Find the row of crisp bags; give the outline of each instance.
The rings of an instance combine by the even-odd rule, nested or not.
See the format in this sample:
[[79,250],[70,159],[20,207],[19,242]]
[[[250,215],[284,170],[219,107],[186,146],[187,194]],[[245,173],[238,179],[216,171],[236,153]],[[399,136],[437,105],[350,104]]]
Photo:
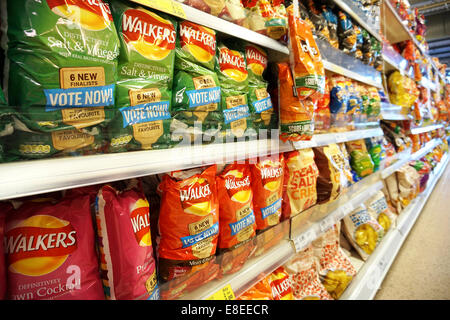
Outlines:
[[[247,129],[267,129],[276,126],[277,116],[273,111],[271,99],[262,75],[267,66],[267,53],[261,48],[245,43],[234,49],[217,40],[215,31],[188,21],[179,20],[122,0],[90,3],[75,0],[68,4],[57,1],[25,4],[27,0],[6,2],[2,12],[10,17],[2,19],[6,33],[2,42],[8,56],[4,81],[8,104],[15,107],[12,111],[5,106],[0,107],[1,136],[13,134],[1,142],[3,159],[32,159],[63,155],[80,155],[96,153],[169,148],[179,144],[185,139],[189,144],[199,138],[211,143],[216,136],[222,138],[227,128],[232,138],[241,137]],[[23,30],[36,30],[32,35],[25,35]],[[40,70],[35,70],[35,61],[40,60]],[[75,10],[79,15],[70,14]],[[7,130],[3,130],[5,120]]]
[[[14,207],[8,202],[1,203],[1,222],[7,219],[1,230],[4,241],[5,265],[1,264],[2,277],[1,290],[2,298],[21,300],[56,299],[60,300],[147,299],[159,299],[155,261],[150,233],[149,206],[137,180],[132,180],[125,184],[93,186],[69,190],[63,195],[47,195],[13,202]],[[3,265],[6,270],[6,278],[3,277]]]

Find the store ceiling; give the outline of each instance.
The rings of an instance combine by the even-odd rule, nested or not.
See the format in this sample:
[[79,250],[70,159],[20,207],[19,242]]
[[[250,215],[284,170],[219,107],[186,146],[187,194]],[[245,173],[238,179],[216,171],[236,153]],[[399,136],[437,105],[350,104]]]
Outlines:
[[447,64],[447,76],[450,76],[450,0],[410,0],[411,7],[417,7],[421,13],[425,15],[427,29],[426,38],[429,45],[429,54],[432,56],[438,57],[440,62]]

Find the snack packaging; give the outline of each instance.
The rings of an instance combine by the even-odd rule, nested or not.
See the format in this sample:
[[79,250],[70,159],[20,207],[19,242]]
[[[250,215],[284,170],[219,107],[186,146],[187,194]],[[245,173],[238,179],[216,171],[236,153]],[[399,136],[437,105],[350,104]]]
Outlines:
[[269,282],[269,276],[267,276],[262,279],[238,297],[237,300],[273,300],[272,288]]
[[339,143],[338,146],[342,154],[343,160],[343,172],[345,176],[346,177],[342,180],[345,182],[346,180],[347,184],[347,188],[348,187],[354,183],[351,166],[350,163],[350,156],[347,151],[347,149],[345,145],[345,143]]
[[310,140],[314,130],[314,103],[307,100],[300,101],[293,91],[294,84],[290,68],[287,63],[278,63],[278,72],[279,102],[278,102],[280,113],[280,139],[283,141],[288,141]]
[[350,161],[351,167],[356,173],[361,178],[373,173],[374,169],[374,165],[372,160],[367,150],[364,140],[356,140],[347,142],[346,143],[347,150],[350,155]]
[[398,182],[399,200],[403,208],[404,208],[419,194],[420,190],[420,176],[418,172],[414,168],[409,165],[405,165],[396,171],[396,174]]
[[117,68],[117,58],[119,54],[119,42],[109,5],[102,0],[86,2],[79,0],[64,1],[52,0],[39,2],[23,0],[19,1],[7,1],[7,38],[8,72],[5,76],[9,105],[16,106],[26,127],[33,132],[50,132],[60,130],[77,130],[97,125],[105,127],[115,114],[114,99]]
[[308,11],[309,17],[314,26],[314,28],[313,32],[317,37],[317,38],[325,40],[329,42],[330,38],[330,34],[329,32],[327,20],[322,16],[321,12],[317,9],[315,4],[313,0],[306,0],[308,1],[304,1],[308,8]]
[[367,208],[369,212],[378,222],[383,228],[386,233],[394,224],[396,220],[396,216],[392,213],[388,205],[386,198],[381,190],[372,197],[365,203]]
[[329,6],[325,5],[322,5],[322,14],[326,20],[329,32],[329,42],[331,46],[337,49],[339,48],[339,42],[337,30],[338,30],[338,19]]
[[345,236],[364,261],[366,261],[378,245],[384,235],[384,230],[380,224],[369,213],[367,209],[364,205],[361,205],[351,213],[343,218],[343,223]]
[[243,2],[247,12],[247,20],[250,29],[254,31],[270,37],[277,40],[281,38],[286,34],[287,28],[287,24],[286,9],[284,5],[284,0],[244,0]]
[[[173,81],[172,104],[171,112],[174,119],[171,126],[172,141],[177,142],[181,140],[186,140],[188,145],[192,142],[205,139],[205,135],[209,134],[209,141],[222,129],[221,102],[221,90],[219,80],[215,71],[217,44],[215,30],[185,20],[178,22],[178,33],[175,52],[175,75]],[[194,124],[200,123],[200,129]]]
[[298,2],[294,1],[292,6],[288,7],[289,37],[290,62],[292,70],[295,87],[297,91],[297,95],[300,100],[304,100],[308,98],[314,99],[318,99],[317,93],[321,94],[324,92],[325,80],[325,73],[321,56],[317,45],[314,39],[311,29],[305,21],[300,18],[298,6]]
[[348,286],[357,272],[349,259],[340,246],[340,222],[339,222],[327,231],[324,235],[313,241],[312,245],[314,249],[315,255],[319,261],[320,268],[319,275],[322,283],[330,295],[337,300],[342,294]]
[[39,300],[43,299],[66,300],[103,300],[105,297],[103,292],[95,246],[95,237],[91,213],[89,196],[67,198],[54,202],[50,199],[32,200],[26,202],[8,216],[5,231],[5,251],[7,264],[8,290],[8,299],[15,300]]
[[339,40],[340,46],[339,44],[339,49],[346,53],[350,53],[354,54],[356,50],[356,46],[357,36],[351,19],[346,12],[339,10],[338,13],[338,34]]
[[382,145],[382,137],[372,137],[370,138],[366,138],[364,139],[365,143],[374,165],[374,172],[378,170],[381,162],[382,161],[386,158],[386,153]]
[[327,132],[330,128],[331,115],[330,112],[330,91],[328,81],[326,78],[325,83],[324,94],[318,99],[317,106],[314,113],[314,132],[320,133]]
[[[132,150],[170,148],[170,136],[172,85],[174,71],[175,51],[177,35],[177,25],[176,21],[161,13],[157,14],[140,6],[120,0],[115,0],[110,3],[112,13],[120,41],[120,49],[116,90],[116,105],[120,108],[108,128],[109,150],[113,152]],[[146,32],[141,25],[155,26],[162,32],[156,33]]]
[[245,245],[254,239],[256,232],[256,224],[253,206],[253,194],[251,186],[252,182],[251,177],[251,170],[249,164],[243,164],[233,163],[225,166],[224,170],[216,177],[217,192],[220,205],[219,208],[219,231],[218,250],[220,254],[224,253],[221,259],[221,266],[223,274],[237,271],[244,263],[252,251],[252,245]]
[[319,171],[319,175],[316,181],[317,199],[317,203],[320,204],[337,199],[341,191],[341,179],[345,179],[343,172],[343,156],[337,144],[331,144],[327,146],[313,148],[314,154],[314,160]]
[[275,225],[280,222],[282,207],[282,203],[285,163],[284,155],[282,153],[275,159],[272,157],[267,157],[259,158],[257,163],[250,165],[251,169],[251,176],[253,196],[253,205],[256,222],[257,230],[263,230]]
[[315,161],[315,154],[312,148],[308,148],[285,153],[285,169],[284,186],[282,208],[282,214],[283,220],[296,215],[314,205],[317,203],[318,195],[316,187],[317,180],[319,176],[319,171]]
[[314,250],[311,244],[302,251],[298,253],[287,263],[283,266],[289,275],[291,281],[293,293],[296,300],[333,300],[333,299],[321,282],[319,276],[319,271],[320,267],[317,262],[314,256]]
[[216,71],[220,83],[222,96],[221,101],[223,110],[224,126],[228,137],[240,138],[244,137],[244,134],[249,134],[253,128],[251,118],[248,98],[249,86],[249,77],[247,69],[247,65],[245,51],[240,49],[236,50],[231,49],[222,42],[218,44],[216,60]]
[[[0,300],[4,300],[6,298],[7,290],[7,271],[5,258],[5,254],[4,241],[0,241]],[[6,219],[9,212],[13,210],[13,206],[8,202],[0,202],[0,239],[4,239],[5,232],[6,226]]]
[[[170,281],[168,291],[160,293],[162,297],[176,297],[182,294],[181,289],[184,291],[195,288],[217,276],[219,268],[215,262],[215,256],[219,233],[219,202],[216,187],[216,165],[204,168],[198,168],[165,174],[159,187],[161,191],[161,204],[159,214],[158,272],[162,282]],[[191,276],[186,283],[182,277],[187,275]],[[180,282],[173,281],[180,277]]]
[[95,205],[97,228],[101,257],[101,271],[106,298],[112,300],[159,300],[159,291],[157,283],[156,264],[153,255],[153,250],[150,223],[149,203],[139,186],[138,181],[134,179],[126,189],[119,190],[110,185],[106,185],[101,188],[98,194]]
[[293,292],[291,283],[289,275],[283,267],[284,266],[280,266],[269,275],[268,278],[272,293],[272,300],[294,300]]
[[387,177],[384,181],[389,198],[392,205],[395,209],[398,215],[402,210],[402,206],[399,197],[399,193],[398,182],[395,173]]
[[335,127],[345,127],[347,122],[346,121],[346,117],[347,109],[349,102],[349,94],[347,84],[347,80],[344,76],[333,74],[329,79],[330,98],[329,109],[330,109],[332,126]]

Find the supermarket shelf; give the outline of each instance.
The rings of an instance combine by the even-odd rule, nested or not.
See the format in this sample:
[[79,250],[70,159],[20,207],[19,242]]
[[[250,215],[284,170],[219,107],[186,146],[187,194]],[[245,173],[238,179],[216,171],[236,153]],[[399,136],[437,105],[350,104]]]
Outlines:
[[[286,58],[289,53],[288,48],[277,41],[268,37],[236,24],[217,17],[187,5],[171,0],[161,0],[157,1],[153,0],[128,0],[130,1],[177,16],[213,29],[219,32],[238,38],[242,39],[272,50],[274,54],[270,53],[269,56],[274,61],[276,61],[282,57]],[[273,58],[278,52],[279,56],[274,59]]]
[[373,16],[368,16],[356,5],[354,1],[344,0],[333,0],[340,8],[348,13],[359,25],[365,29],[380,42],[382,41],[379,32],[380,27],[376,23]]
[[264,254],[248,261],[247,262],[242,269],[237,272],[207,283],[203,285],[198,289],[182,296],[182,300],[205,300],[229,284],[235,296],[237,297],[247,290],[267,275],[274,271],[275,269],[284,264],[293,256],[294,250],[289,240],[283,240]]
[[387,55],[382,53],[382,57],[384,62],[384,69],[386,73],[389,73],[398,70],[402,76],[407,76],[411,78],[412,78],[411,75],[406,72],[406,70],[407,60],[403,59],[398,63],[392,59]]
[[308,141],[299,141],[293,143],[295,149],[299,150],[300,149],[310,148],[320,146],[328,145],[332,143],[338,143],[367,138],[379,136],[383,135],[383,131],[380,127],[376,127],[378,128],[365,129],[343,132],[330,133],[313,135],[312,139]]
[[411,134],[418,134],[427,132],[435,130],[441,128],[443,128],[443,125],[441,124],[437,124],[435,125],[431,125],[423,127],[411,128],[410,131]]
[[411,34],[407,28],[402,22],[401,18],[388,0],[383,0],[380,7],[380,22],[382,34],[384,34],[387,40],[392,44],[407,40],[414,40]]
[[382,179],[384,179],[389,176],[396,171],[409,162],[411,158],[411,149],[402,152],[395,155],[395,159],[389,160],[393,160],[396,161],[392,163],[379,172]]
[[331,46],[326,41],[319,39],[315,39],[322,57],[324,68],[329,71],[335,73],[340,74],[375,87],[382,88],[382,84],[381,73],[377,71],[372,67],[365,64],[361,61]]
[[381,104],[381,112],[380,114],[382,119],[387,120],[412,120],[412,116],[408,114],[405,114],[401,111],[404,109],[400,106],[395,105],[383,102]]
[[417,160],[421,158],[434,149],[434,148],[442,143],[442,140],[438,138],[436,139],[434,139],[426,143],[426,145],[411,155],[410,160]]
[[389,269],[398,253],[411,228],[414,224],[416,220],[448,163],[448,157],[446,154],[433,172],[426,190],[410,203],[406,209],[400,214],[395,227],[388,231],[380,244],[360,269],[358,273],[341,297],[340,300],[372,300],[376,294]]
[[317,205],[291,218],[291,239],[296,252],[300,251],[325,232],[361,204],[371,197],[383,187],[383,183],[378,178],[378,174],[374,174],[363,179],[352,186],[336,200],[322,205]]
[[263,140],[245,141],[230,143],[215,143],[208,145],[186,146],[169,149],[130,152],[50,159],[28,161],[2,164],[2,169],[0,173],[0,200],[10,199],[19,197],[108,182],[196,167],[202,165],[208,165],[216,163],[222,163],[292,150],[292,146],[288,144],[283,144],[277,139],[261,139]]

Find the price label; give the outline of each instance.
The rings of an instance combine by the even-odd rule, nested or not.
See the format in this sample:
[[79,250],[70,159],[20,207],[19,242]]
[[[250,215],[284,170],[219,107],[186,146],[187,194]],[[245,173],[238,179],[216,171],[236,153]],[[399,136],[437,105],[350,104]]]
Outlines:
[[320,223],[320,228],[321,232],[325,232],[329,229],[334,225],[334,220],[331,216],[324,218]]
[[349,138],[347,134],[343,133],[336,133],[335,135],[335,139],[337,143],[339,143],[346,142],[348,139]]
[[315,147],[318,145],[317,141],[313,140],[315,139],[310,139],[312,140],[300,141],[296,142],[295,145],[296,149],[303,149]]
[[209,297],[208,296],[207,300],[234,300],[236,299],[233,291],[230,284],[227,285],[219,290]]
[[316,236],[314,229],[310,229],[308,230],[300,235],[301,236],[296,237],[294,241],[294,245],[297,253],[303,249],[313,241],[315,240]]
[[387,264],[387,260],[384,256],[378,263],[378,267],[382,273],[386,268],[388,263]]
[[167,13],[174,15],[181,18],[186,19],[186,15],[181,4],[172,0],[132,0],[132,1],[164,12]]

